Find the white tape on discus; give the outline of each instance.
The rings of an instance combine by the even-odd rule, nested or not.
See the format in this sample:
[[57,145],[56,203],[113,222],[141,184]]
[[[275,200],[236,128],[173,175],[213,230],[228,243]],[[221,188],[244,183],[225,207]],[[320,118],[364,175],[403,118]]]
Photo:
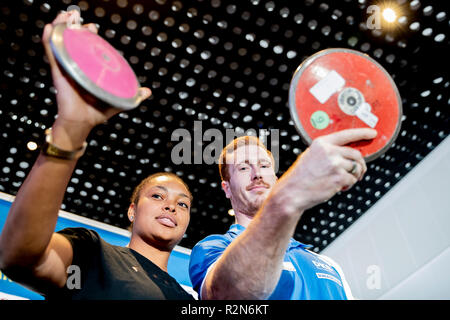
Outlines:
[[356,110],[355,115],[362,121],[372,128],[376,128],[375,127],[378,122],[378,117],[372,113],[371,112],[371,105],[365,102]]
[[346,80],[338,73],[334,70],[332,70],[322,79],[318,82],[312,87],[311,87],[309,91],[320,103],[324,104],[332,95],[340,90],[345,86]]

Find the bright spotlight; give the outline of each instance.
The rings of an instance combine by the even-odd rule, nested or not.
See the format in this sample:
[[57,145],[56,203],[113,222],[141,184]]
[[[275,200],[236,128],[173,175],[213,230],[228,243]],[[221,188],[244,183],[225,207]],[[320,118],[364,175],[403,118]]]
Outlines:
[[396,20],[397,16],[396,11],[391,8],[385,8],[382,13],[382,15],[385,21],[389,22],[387,23],[392,23]]

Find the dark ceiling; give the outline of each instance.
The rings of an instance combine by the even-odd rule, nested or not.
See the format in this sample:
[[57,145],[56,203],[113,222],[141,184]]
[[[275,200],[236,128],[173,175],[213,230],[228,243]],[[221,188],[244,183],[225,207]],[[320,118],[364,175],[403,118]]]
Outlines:
[[449,56],[449,15],[447,1],[393,1],[403,10],[396,30],[367,30],[368,6],[376,2],[360,0],[298,0],[294,1],[222,0],[173,1],[169,0],[47,1],[19,0],[1,4],[0,22],[1,80],[0,84],[1,124],[0,191],[15,195],[38,154],[38,150],[29,150],[27,144],[31,141],[41,144],[44,139],[44,130],[52,125],[56,113],[55,92],[41,43],[44,24],[51,22],[60,10],[66,10],[69,5],[80,6],[83,22],[95,22],[100,26],[99,34],[124,54],[143,85],[152,88],[153,96],[135,109],[117,115],[91,132],[87,152],[79,161],[67,190],[62,209],[80,215],[123,228],[129,226],[126,215],[132,190],[139,181],[155,171],[173,171],[188,183],[195,198],[191,214],[191,223],[180,245],[189,248],[208,234],[225,232],[234,219],[228,213],[230,205],[220,188],[220,179],[216,165],[200,164],[173,164],[170,151],[178,142],[170,138],[177,128],[185,128],[193,135],[194,121],[201,121],[203,132],[213,127],[225,133],[225,129],[279,129],[280,176],[305,148],[290,118],[288,106],[288,88],[293,73],[302,61],[319,50],[335,47],[349,48],[365,52],[383,65],[395,80],[403,100],[402,128],[396,141],[386,154],[370,163],[365,178],[349,191],[340,193],[329,201],[306,212],[301,219],[295,234],[296,240],[313,245],[316,253],[324,248],[368,210],[449,134],[449,77],[447,60]]

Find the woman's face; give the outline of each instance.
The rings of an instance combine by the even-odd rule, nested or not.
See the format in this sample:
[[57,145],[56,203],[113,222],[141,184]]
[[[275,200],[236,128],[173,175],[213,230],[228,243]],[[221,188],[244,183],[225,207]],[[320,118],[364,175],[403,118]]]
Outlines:
[[191,199],[189,190],[176,178],[168,176],[160,176],[153,179],[141,190],[139,200],[137,205],[132,204],[130,208],[134,209],[134,222],[133,231],[146,242],[158,247],[172,249],[180,242],[189,224],[190,216]]

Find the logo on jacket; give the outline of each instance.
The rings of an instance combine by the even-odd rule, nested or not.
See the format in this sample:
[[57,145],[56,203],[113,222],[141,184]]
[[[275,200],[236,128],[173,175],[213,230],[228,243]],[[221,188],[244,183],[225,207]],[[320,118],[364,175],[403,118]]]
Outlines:
[[329,265],[322,262],[316,260],[312,260],[313,264],[318,268],[324,270],[325,270],[331,273],[332,272],[333,272],[332,268]]

